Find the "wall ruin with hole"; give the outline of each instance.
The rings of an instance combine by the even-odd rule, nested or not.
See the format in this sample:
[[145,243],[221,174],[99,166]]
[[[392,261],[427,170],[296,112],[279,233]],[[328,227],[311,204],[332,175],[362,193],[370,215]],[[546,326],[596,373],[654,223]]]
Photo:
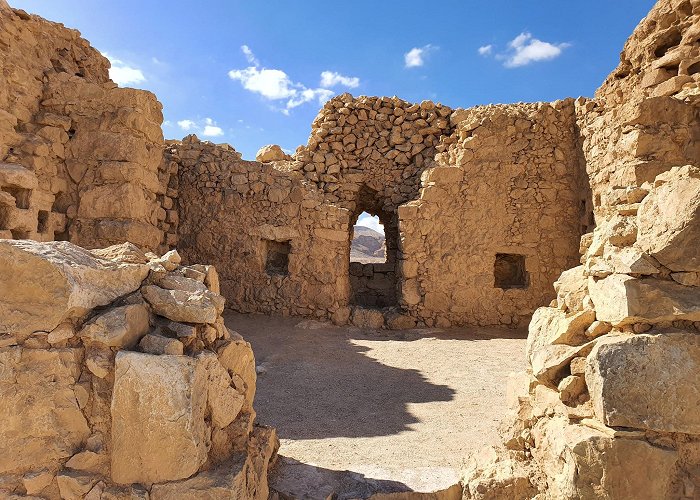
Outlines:
[[162,156],[161,105],[150,91],[118,88],[108,77],[109,61],[82,39],[79,32],[9,7],[3,2],[0,6],[0,65],[4,80],[0,90],[0,188],[4,194],[0,195],[0,236],[8,238],[29,238],[41,241],[70,240],[85,247],[94,248],[128,240],[154,251],[170,242],[165,237],[166,214],[162,206],[166,201],[167,180],[158,169]]

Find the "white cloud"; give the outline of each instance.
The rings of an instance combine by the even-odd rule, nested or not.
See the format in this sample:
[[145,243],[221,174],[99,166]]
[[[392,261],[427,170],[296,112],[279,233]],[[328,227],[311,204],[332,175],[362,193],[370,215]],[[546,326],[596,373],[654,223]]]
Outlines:
[[[242,69],[229,70],[228,75],[232,80],[240,82],[243,88],[257,94],[270,101],[286,101],[284,107],[278,110],[288,115],[291,109],[298,107],[302,104],[316,100],[322,104],[336,93],[326,88],[308,88],[303,84],[293,81],[283,70],[263,68],[247,45],[243,45],[241,49],[252,66]],[[330,74],[347,80],[337,82],[345,84],[349,82],[354,85],[355,79],[336,74]],[[359,78],[356,82],[359,86]],[[322,81],[324,77],[322,72]]]
[[382,224],[380,224],[378,216],[373,216],[365,212],[363,212],[358,218],[356,225],[361,226],[367,227],[376,231],[384,235],[384,228]]
[[108,53],[104,52],[101,54],[110,61],[111,65],[109,72],[109,76],[117,85],[122,86],[133,84],[137,84],[147,81],[143,73],[140,69],[130,66],[126,63],[118,59],[111,57]]
[[415,47],[406,53],[404,55],[405,67],[407,68],[420,67],[424,65],[428,54],[438,48],[430,44],[429,44],[422,47]]
[[203,136],[212,137],[216,137],[224,135],[223,129],[217,126],[207,125],[206,125],[202,131],[203,132],[201,132]]
[[177,125],[184,131],[188,131],[193,129],[196,127],[196,123],[192,120],[186,119],[178,121],[177,120]]
[[551,60],[561,55],[564,49],[571,45],[567,43],[561,43],[555,44],[542,41],[533,37],[529,32],[523,32],[510,42],[508,52],[500,57],[505,60],[504,65],[509,68],[521,67],[529,64],[533,62]]
[[326,71],[321,72],[321,79],[320,86],[326,88],[332,87],[336,85],[341,85],[345,86],[349,88],[354,88],[358,87],[360,83],[360,79],[357,77],[348,77],[336,72]]
[[259,66],[260,64],[261,63],[257,60],[252,51],[247,45],[243,45],[242,44],[241,49],[249,63],[254,65],[255,66]]
[[217,125],[215,121],[211,118],[207,117],[202,120],[194,121],[196,120],[185,119],[177,121],[177,125],[184,131],[198,133],[206,137],[217,137],[225,135],[223,129]]
[[493,50],[493,45],[488,45],[482,46],[478,48],[478,53],[483,56],[487,56],[491,54]]

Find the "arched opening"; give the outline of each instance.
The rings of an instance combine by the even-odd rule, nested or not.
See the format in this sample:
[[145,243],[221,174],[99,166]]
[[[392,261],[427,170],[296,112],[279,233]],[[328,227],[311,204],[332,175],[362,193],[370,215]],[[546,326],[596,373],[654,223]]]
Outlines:
[[355,210],[353,214],[350,238],[351,244],[349,255],[349,279],[351,290],[350,298],[351,304],[366,307],[385,307],[397,305],[397,284],[396,269],[398,245],[398,223],[396,215],[384,208],[376,191],[364,186],[358,194]]

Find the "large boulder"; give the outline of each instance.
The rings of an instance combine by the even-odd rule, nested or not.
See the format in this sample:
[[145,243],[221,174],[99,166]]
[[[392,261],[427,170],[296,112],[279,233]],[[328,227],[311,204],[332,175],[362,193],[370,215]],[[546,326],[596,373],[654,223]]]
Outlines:
[[84,249],[67,242],[40,243],[26,240],[0,240],[0,315],[3,331],[22,340],[36,331],[51,331],[64,321],[81,318],[95,307],[107,305],[116,299],[139,288],[148,273],[148,267],[144,265],[121,263],[101,259]]
[[669,331],[664,333],[608,336],[601,338],[588,357],[585,376],[597,418],[608,425],[700,435],[700,334],[678,331]]
[[149,330],[149,313],[143,302],[114,308],[90,320],[83,328],[80,333],[80,337],[91,342],[97,342],[110,347],[125,348],[133,348]]
[[276,145],[266,145],[259,149],[256,155],[256,160],[263,163],[275,161],[286,160],[290,159],[290,156],[283,151],[280,146]]
[[624,325],[642,322],[651,323],[679,320],[700,321],[700,295],[695,287],[688,287],[669,280],[663,280],[651,278],[636,278],[623,274],[615,274],[602,279],[589,278],[589,294],[595,306],[597,320],[617,325]]
[[39,471],[44,468],[56,468],[80,449],[90,434],[90,428],[78,405],[75,390],[77,381],[81,374],[80,349],[24,349],[19,346],[0,350],[0,441],[5,452],[0,454],[0,475],[11,473],[20,475],[29,471]]
[[144,297],[151,305],[155,313],[176,322],[197,323],[214,323],[219,315],[223,312],[224,298],[209,291],[188,292],[183,290],[168,290],[154,285],[150,285],[143,288],[142,293]]
[[204,363],[195,358],[173,355],[154,355],[121,351],[116,356],[114,385],[111,405],[112,425],[112,480],[122,484],[138,483],[147,484],[187,478],[196,473],[206,460],[210,444],[210,438],[205,420],[207,400],[208,377]]
[[659,262],[673,271],[700,271],[700,252],[697,245],[700,240],[700,169],[689,166],[675,168],[658,176],[656,180],[657,185],[643,201],[638,212],[638,234],[637,243],[643,250],[656,258]]
[[547,479],[548,498],[567,499],[594,499],[616,500],[620,499],[653,500],[670,497],[674,468],[679,455],[676,451],[655,447],[643,440],[616,438],[610,433],[580,424],[569,424],[566,418],[543,419],[533,430],[534,441],[533,456],[542,467]]

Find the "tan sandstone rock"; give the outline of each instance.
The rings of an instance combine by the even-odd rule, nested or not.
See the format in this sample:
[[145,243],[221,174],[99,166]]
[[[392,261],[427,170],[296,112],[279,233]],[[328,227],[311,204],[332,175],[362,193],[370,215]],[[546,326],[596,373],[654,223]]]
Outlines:
[[148,273],[147,266],[119,263],[98,259],[89,252],[68,242],[54,242],[41,244],[31,241],[14,241],[2,240],[0,244],[0,315],[3,319],[2,330],[23,338],[38,330],[50,332],[67,319],[81,318],[93,308],[109,304],[114,300],[137,289]]
[[211,292],[188,292],[181,290],[168,290],[152,285],[142,288],[142,294],[152,307],[155,313],[177,322],[202,323],[214,323],[224,307],[224,302],[222,297]]
[[148,331],[149,327],[148,309],[142,304],[134,304],[111,309],[105,313],[98,316],[89,321],[79,333],[80,337],[87,341],[98,342],[107,346],[127,349],[133,348]]
[[289,155],[288,155],[282,150],[280,146],[276,145],[266,145],[259,149],[256,155],[256,161],[263,162],[263,163],[268,162],[284,160],[290,159]]
[[210,438],[204,421],[207,397],[207,376],[204,364],[193,358],[165,355],[158,356],[122,351],[116,357],[114,388],[111,405],[112,427],[112,478],[114,482],[123,484],[136,483],[148,484],[186,478],[195,473],[206,460]]
[[698,241],[700,241],[700,169],[689,166],[675,168],[657,177],[657,185],[642,202],[638,213],[639,227],[638,245],[664,265],[673,271],[700,271],[700,254],[697,250]]
[[700,414],[697,410],[700,405],[700,337],[696,332],[673,331],[627,336],[610,336],[602,338],[587,359],[586,378],[597,418],[609,426],[618,426],[667,432],[678,432],[700,435]]
[[684,286],[672,281],[649,278],[640,279],[621,274],[615,274],[599,280],[589,277],[589,292],[595,307],[597,320],[617,325],[624,325],[638,322],[655,323],[666,321],[681,320],[700,321],[700,294],[696,293],[694,288]]

